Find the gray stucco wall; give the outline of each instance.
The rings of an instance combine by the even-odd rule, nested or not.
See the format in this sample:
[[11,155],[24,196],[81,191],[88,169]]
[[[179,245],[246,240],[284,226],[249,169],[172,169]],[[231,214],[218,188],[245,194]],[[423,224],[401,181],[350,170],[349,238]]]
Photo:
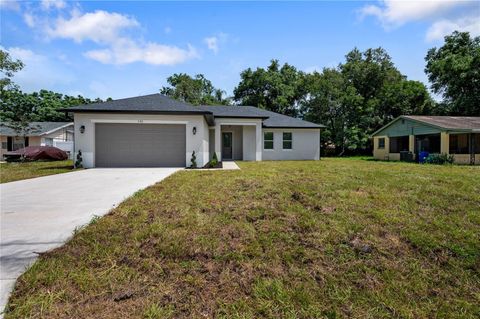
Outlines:
[[[264,160],[318,160],[320,157],[320,129],[274,129],[262,128],[262,147],[263,151],[262,158]],[[274,150],[267,150],[263,149],[263,132],[274,132]],[[292,132],[292,149],[284,150],[283,147],[283,132]]]

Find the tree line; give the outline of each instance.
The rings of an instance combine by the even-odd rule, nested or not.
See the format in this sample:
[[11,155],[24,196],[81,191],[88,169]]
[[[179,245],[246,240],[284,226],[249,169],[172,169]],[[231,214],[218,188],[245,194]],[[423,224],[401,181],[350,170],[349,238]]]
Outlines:
[[370,134],[400,115],[451,115],[480,116],[480,37],[471,37],[468,32],[454,32],[446,37],[443,47],[430,49],[425,56],[426,64],[425,71],[430,82],[433,93],[441,97],[442,101],[438,102],[433,99],[428,89],[422,82],[409,80],[396,67],[384,48],[373,48],[362,51],[355,48],[346,54],[345,61],[337,66],[310,73],[304,72],[287,63],[280,65],[279,60],[272,60],[267,68],[245,69],[240,75],[241,79],[230,98],[224,97],[221,90],[214,88],[211,83],[201,75],[191,77],[185,74],[175,74],[168,78],[169,87],[162,88],[161,92],[177,99],[196,104],[237,104],[254,106],[283,114],[302,118],[326,126],[321,135],[321,140],[324,150],[330,150],[335,154],[357,154],[371,151]]
[[[217,88],[202,74],[191,76],[184,73],[174,74],[167,79],[168,85],[161,88],[159,93],[196,105],[249,105],[326,125],[321,135],[322,146],[335,154],[358,154],[371,150],[369,135],[399,115],[451,115],[480,116],[480,37],[472,37],[466,32],[455,32],[446,37],[443,47],[430,49],[427,53],[425,70],[434,94],[441,96],[442,101],[438,102],[433,99],[423,82],[409,80],[396,67],[384,48],[371,48],[361,52],[356,48],[347,53],[344,61],[337,66],[310,73],[304,72],[287,63],[282,64],[277,60],[272,60],[267,68],[245,69],[240,75],[240,82],[235,88],[231,97],[227,97],[224,91]],[[10,80],[14,73],[23,67],[23,62],[12,60],[5,51],[0,51],[0,68],[5,77],[1,81],[1,117],[13,119],[28,112],[36,121],[57,121],[72,120],[56,110],[76,105],[103,101],[100,99],[91,100],[80,96],[74,97],[44,90],[32,93],[24,93]]]

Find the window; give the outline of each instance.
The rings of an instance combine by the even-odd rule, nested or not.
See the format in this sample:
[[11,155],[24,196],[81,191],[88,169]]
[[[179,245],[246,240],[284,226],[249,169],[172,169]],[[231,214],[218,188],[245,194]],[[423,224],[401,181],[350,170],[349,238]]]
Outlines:
[[476,154],[480,154],[480,134],[474,134],[474,153]]
[[385,138],[378,138],[378,149],[384,149],[385,147]]
[[25,137],[25,141],[23,137],[13,137],[12,140],[12,151],[15,151],[29,146],[29,137]]
[[419,154],[420,152],[425,151],[431,153],[440,153],[440,147],[441,141],[440,134],[432,134],[428,135],[421,135],[415,136],[415,153]]
[[469,154],[469,134],[451,134],[449,137],[449,153],[452,154]]
[[292,133],[290,132],[283,132],[283,149],[292,149]]
[[392,153],[399,153],[402,151],[409,151],[409,136],[403,136],[399,137],[391,137],[390,140],[390,148],[389,152]]
[[264,149],[273,149],[274,147],[274,136],[273,132],[264,132]]

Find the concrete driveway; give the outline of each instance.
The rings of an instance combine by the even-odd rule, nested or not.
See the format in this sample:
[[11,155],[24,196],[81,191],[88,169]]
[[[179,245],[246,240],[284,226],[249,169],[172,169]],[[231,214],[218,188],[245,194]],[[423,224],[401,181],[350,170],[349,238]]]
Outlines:
[[34,262],[39,252],[44,252],[62,245],[72,234],[75,228],[86,224],[96,215],[100,216],[105,214],[125,199],[137,191],[164,179],[182,168],[114,168],[110,169],[91,169],[13,182],[0,185],[1,208],[0,213],[0,283],[1,287],[0,298],[0,313],[2,312],[17,278]]

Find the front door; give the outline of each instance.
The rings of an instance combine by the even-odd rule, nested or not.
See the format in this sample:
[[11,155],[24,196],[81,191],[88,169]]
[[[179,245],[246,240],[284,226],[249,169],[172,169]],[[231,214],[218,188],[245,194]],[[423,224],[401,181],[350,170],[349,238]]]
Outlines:
[[232,158],[232,132],[222,132],[222,159],[225,160],[231,160]]

